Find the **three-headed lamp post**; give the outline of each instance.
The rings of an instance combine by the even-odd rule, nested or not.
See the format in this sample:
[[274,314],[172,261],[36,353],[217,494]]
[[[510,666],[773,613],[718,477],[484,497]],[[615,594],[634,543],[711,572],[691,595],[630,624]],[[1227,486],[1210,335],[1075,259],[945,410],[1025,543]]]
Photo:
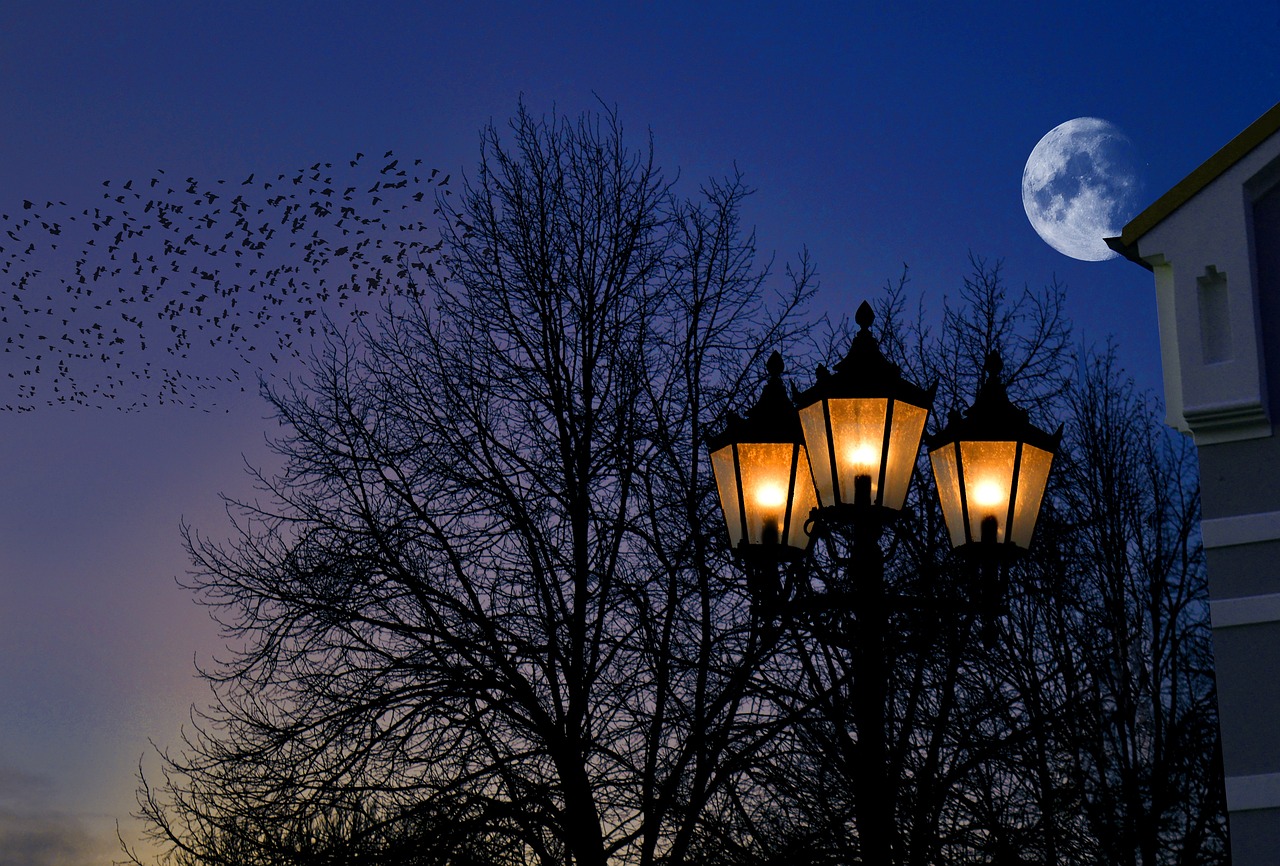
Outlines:
[[[844,591],[808,596],[833,613],[852,616],[853,718],[857,729],[855,806],[862,863],[893,864],[900,853],[895,822],[897,780],[889,773],[887,730],[889,669],[886,645],[890,607],[915,601],[887,594],[880,537],[904,507],[937,386],[925,389],[902,378],[899,367],[885,358],[870,330],[875,314],[865,301],[854,316],[860,327],[845,358],[831,372],[819,365],[814,385],[789,397],[782,380],[783,361],[776,351],[767,363],[768,379],[757,404],[742,418],[732,414],[721,433],[707,441],[731,544],[746,567],[753,598],[774,600],[779,563],[803,563],[819,537],[836,546],[837,560],[846,566]],[[1000,378],[1000,360],[992,353],[975,403],[966,412],[952,412],[947,425],[926,441],[951,545],[976,562],[984,580],[1028,548],[1060,434],[1049,435],[1030,424],[1026,412],[1010,403]],[[784,615],[785,600],[769,614]]]

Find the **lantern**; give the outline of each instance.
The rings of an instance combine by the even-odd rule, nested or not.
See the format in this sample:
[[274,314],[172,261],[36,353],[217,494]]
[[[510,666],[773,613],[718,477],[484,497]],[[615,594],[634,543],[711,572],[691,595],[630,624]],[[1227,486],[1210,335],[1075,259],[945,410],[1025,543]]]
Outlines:
[[1051,435],[1030,424],[1027,412],[1012,404],[999,377],[1003,367],[999,356],[992,351],[985,365],[986,378],[972,406],[964,413],[953,412],[945,428],[928,440],[929,454],[947,528],[954,548],[1009,559],[1029,548],[1054,455],[1058,452],[1062,429]]
[[819,366],[816,383],[796,398],[817,492],[823,511],[875,508],[890,516],[903,507],[935,389],[925,390],[901,378],[899,367],[884,358],[870,329],[875,314],[865,300],[854,315],[859,328],[846,357],[836,365],[834,374]]
[[732,413],[724,431],[708,440],[714,475],[732,546],[741,554],[780,561],[800,558],[807,550],[811,540],[805,524],[817,502],[799,421],[782,381],[783,360],[775,351],[767,361],[769,378],[756,405],[749,410],[745,419]]

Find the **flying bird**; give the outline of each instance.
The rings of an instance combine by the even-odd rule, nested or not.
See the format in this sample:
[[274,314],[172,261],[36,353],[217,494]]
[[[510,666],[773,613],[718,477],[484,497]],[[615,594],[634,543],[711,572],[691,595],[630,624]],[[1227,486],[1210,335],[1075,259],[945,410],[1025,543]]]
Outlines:
[[[277,366],[303,357],[318,334],[312,316],[327,318],[339,330],[356,323],[380,304],[416,296],[441,247],[424,199],[434,177],[408,179],[390,150],[381,169],[362,165],[360,152],[335,176],[331,161],[275,175],[276,181],[291,180],[282,193],[250,172],[229,200],[221,194],[225,179],[206,184],[193,176],[170,187],[161,168],[135,188],[134,179],[102,181],[97,204],[23,200],[19,216],[0,211],[0,286],[0,388],[0,405],[9,411],[30,411],[40,406],[114,407],[124,412],[169,403],[207,410],[216,405],[220,389],[244,390],[243,381],[270,371],[262,358]],[[341,209],[331,204],[335,189],[343,189]],[[372,258],[368,250],[387,250]]]

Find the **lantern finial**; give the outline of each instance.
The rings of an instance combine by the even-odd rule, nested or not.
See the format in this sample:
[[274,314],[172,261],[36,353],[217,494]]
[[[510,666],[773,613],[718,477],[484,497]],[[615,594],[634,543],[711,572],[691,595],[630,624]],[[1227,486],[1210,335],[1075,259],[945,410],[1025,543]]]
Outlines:
[[844,359],[835,365],[837,374],[844,369],[846,376],[866,381],[870,376],[871,388],[875,391],[883,390],[884,383],[900,380],[899,368],[883,356],[877,339],[870,330],[875,318],[874,310],[868,302],[864,300],[855,313],[855,321],[861,329],[854,336],[847,354]]
[[988,353],[985,363],[984,369],[990,379],[998,379],[1003,370],[1003,362],[997,350],[993,350]]
[[874,321],[874,310],[865,299],[855,313],[855,321],[863,331],[869,330],[871,325]]
[[771,431],[782,430],[781,438],[775,433],[771,432],[764,441],[790,441],[794,435],[799,435],[799,422],[795,414],[794,405],[787,393],[782,377],[785,365],[781,354],[775,350],[767,360],[765,365],[768,376],[760,397],[754,406],[747,410],[747,415],[756,425],[756,432],[766,428]]
[[775,379],[780,378],[784,370],[784,362],[780,353],[775,350],[770,356],[766,363],[766,370],[769,375],[770,379]]

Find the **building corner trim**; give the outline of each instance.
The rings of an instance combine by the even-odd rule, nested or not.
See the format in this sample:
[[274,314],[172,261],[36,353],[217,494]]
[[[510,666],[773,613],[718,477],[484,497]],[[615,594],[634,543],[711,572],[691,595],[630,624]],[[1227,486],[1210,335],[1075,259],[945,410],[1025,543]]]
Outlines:
[[1252,543],[1280,540],[1280,511],[1273,511],[1206,519],[1201,522],[1203,544],[1206,549],[1219,548]]
[[1228,811],[1233,812],[1280,808],[1280,772],[1256,775],[1238,776],[1228,776],[1225,780],[1225,788]]

